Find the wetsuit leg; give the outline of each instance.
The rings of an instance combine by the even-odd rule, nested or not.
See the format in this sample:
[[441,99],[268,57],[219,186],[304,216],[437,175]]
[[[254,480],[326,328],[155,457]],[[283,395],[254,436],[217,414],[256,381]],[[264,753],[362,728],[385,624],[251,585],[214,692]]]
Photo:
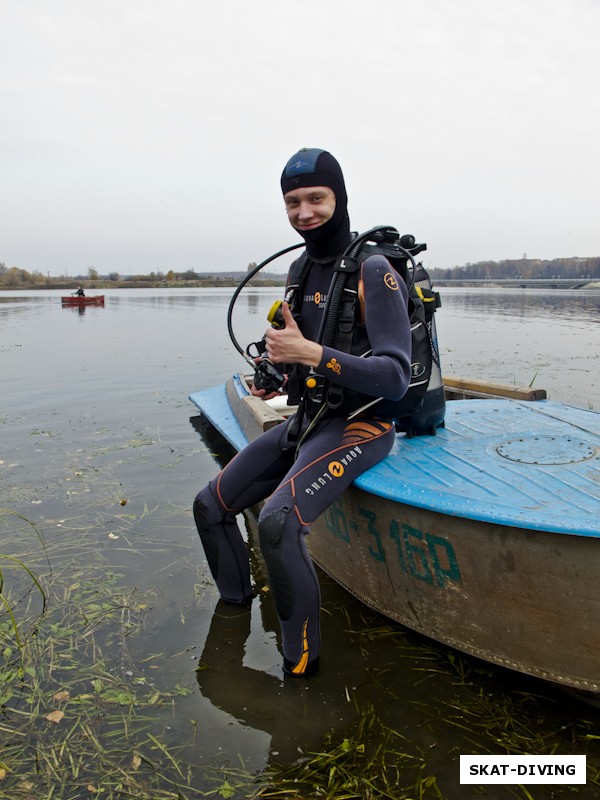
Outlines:
[[222,599],[230,602],[241,603],[248,602],[252,596],[249,562],[246,546],[235,519],[236,514],[223,508],[218,499],[216,488],[218,478],[198,493],[195,499],[193,507],[194,518],[210,569]]
[[268,431],[241,451],[218,476],[197,494],[193,507],[194,518],[203,545],[209,566],[222,598],[230,602],[243,603],[252,597],[248,552],[236,521],[237,514],[263,499],[275,489],[293,461],[293,449],[288,448],[286,442],[286,424]]
[[261,549],[268,571],[272,593],[281,625],[285,671],[294,675],[309,675],[317,670],[320,644],[320,595],[318,579],[304,540],[311,523],[331,505],[357,476],[389,454],[394,440],[394,426],[389,422],[371,419],[357,419],[349,422],[342,418],[333,418],[322,423],[301,446],[296,460],[279,487],[267,500],[259,517],[259,534]]
[[305,537],[309,528],[303,525],[296,515],[294,499],[284,492],[276,492],[266,504],[259,518],[259,537],[261,550],[268,571],[270,587],[281,627],[285,672],[297,675],[312,675],[317,671],[320,639],[320,588],[315,569],[306,546]]

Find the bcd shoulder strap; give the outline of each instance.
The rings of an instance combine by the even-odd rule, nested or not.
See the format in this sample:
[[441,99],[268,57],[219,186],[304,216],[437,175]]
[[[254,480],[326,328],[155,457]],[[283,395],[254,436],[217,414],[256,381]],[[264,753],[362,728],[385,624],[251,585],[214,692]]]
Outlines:
[[310,268],[310,261],[305,250],[291,265],[288,274],[288,280],[286,288],[286,301],[290,306],[292,312],[299,314],[301,309],[303,298],[303,287]]

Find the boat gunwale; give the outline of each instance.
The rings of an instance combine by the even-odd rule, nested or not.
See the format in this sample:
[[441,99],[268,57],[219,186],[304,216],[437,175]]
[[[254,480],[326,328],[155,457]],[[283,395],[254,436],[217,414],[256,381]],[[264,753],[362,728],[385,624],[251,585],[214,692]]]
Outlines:
[[85,296],[81,297],[71,296],[61,296],[61,303],[66,305],[93,304],[104,304],[105,295],[98,295],[94,296]]

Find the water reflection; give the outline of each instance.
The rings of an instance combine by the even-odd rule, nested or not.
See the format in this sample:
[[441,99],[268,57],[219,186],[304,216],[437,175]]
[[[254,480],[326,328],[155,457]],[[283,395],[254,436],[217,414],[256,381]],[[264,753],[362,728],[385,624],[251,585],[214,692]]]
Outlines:
[[261,296],[256,293],[249,293],[246,297],[245,309],[248,313],[252,314],[256,314],[261,304]]
[[29,297],[12,296],[0,291],[0,320],[5,319],[15,314],[23,314],[30,315],[46,308],[55,301],[53,299],[45,296]]
[[77,311],[78,315],[83,316],[88,308],[96,309],[99,308],[103,309],[105,307],[101,305],[88,304],[63,304],[61,308],[66,309]]
[[485,318],[491,315],[500,317],[537,318],[548,317],[571,320],[574,316],[595,323],[600,322],[600,291],[587,292],[563,290],[551,291],[527,290],[468,289],[450,288],[440,287],[439,291],[442,297],[442,314],[444,309],[463,312],[473,317]]
[[203,306],[224,307],[228,305],[231,294],[223,293],[215,294],[207,293],[184,295],[171,294],[169,291],[162,294],[143,296],[128,296],[118,295],[110,297],[110,304],[118,310],[129,307],[173,308],[177,307],[190,308]]
[[270,754],[275,761],[291,763],[309,747],[317,747],[328,731],[349,723],[356,711],[337,703],[325,702],[331,695],[331,687],[323,678],[309,682],[276,674],[281,658],[273,648],[277,626],[271,598],[264,595],[253,600],[253,609],[237,607],[219,600],[215,609],[196,675],[199,687],[202,693],[214,706],[231,715],[242,724],[267,733],[270,738]]

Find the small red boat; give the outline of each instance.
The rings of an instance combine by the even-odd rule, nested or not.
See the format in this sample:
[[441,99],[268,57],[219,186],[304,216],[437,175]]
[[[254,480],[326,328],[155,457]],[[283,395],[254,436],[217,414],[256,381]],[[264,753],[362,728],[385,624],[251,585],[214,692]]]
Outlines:
[[90,305],[104,305],[104,295],[92,296],[62,296],[61,301],[63,305],[75,306]]

